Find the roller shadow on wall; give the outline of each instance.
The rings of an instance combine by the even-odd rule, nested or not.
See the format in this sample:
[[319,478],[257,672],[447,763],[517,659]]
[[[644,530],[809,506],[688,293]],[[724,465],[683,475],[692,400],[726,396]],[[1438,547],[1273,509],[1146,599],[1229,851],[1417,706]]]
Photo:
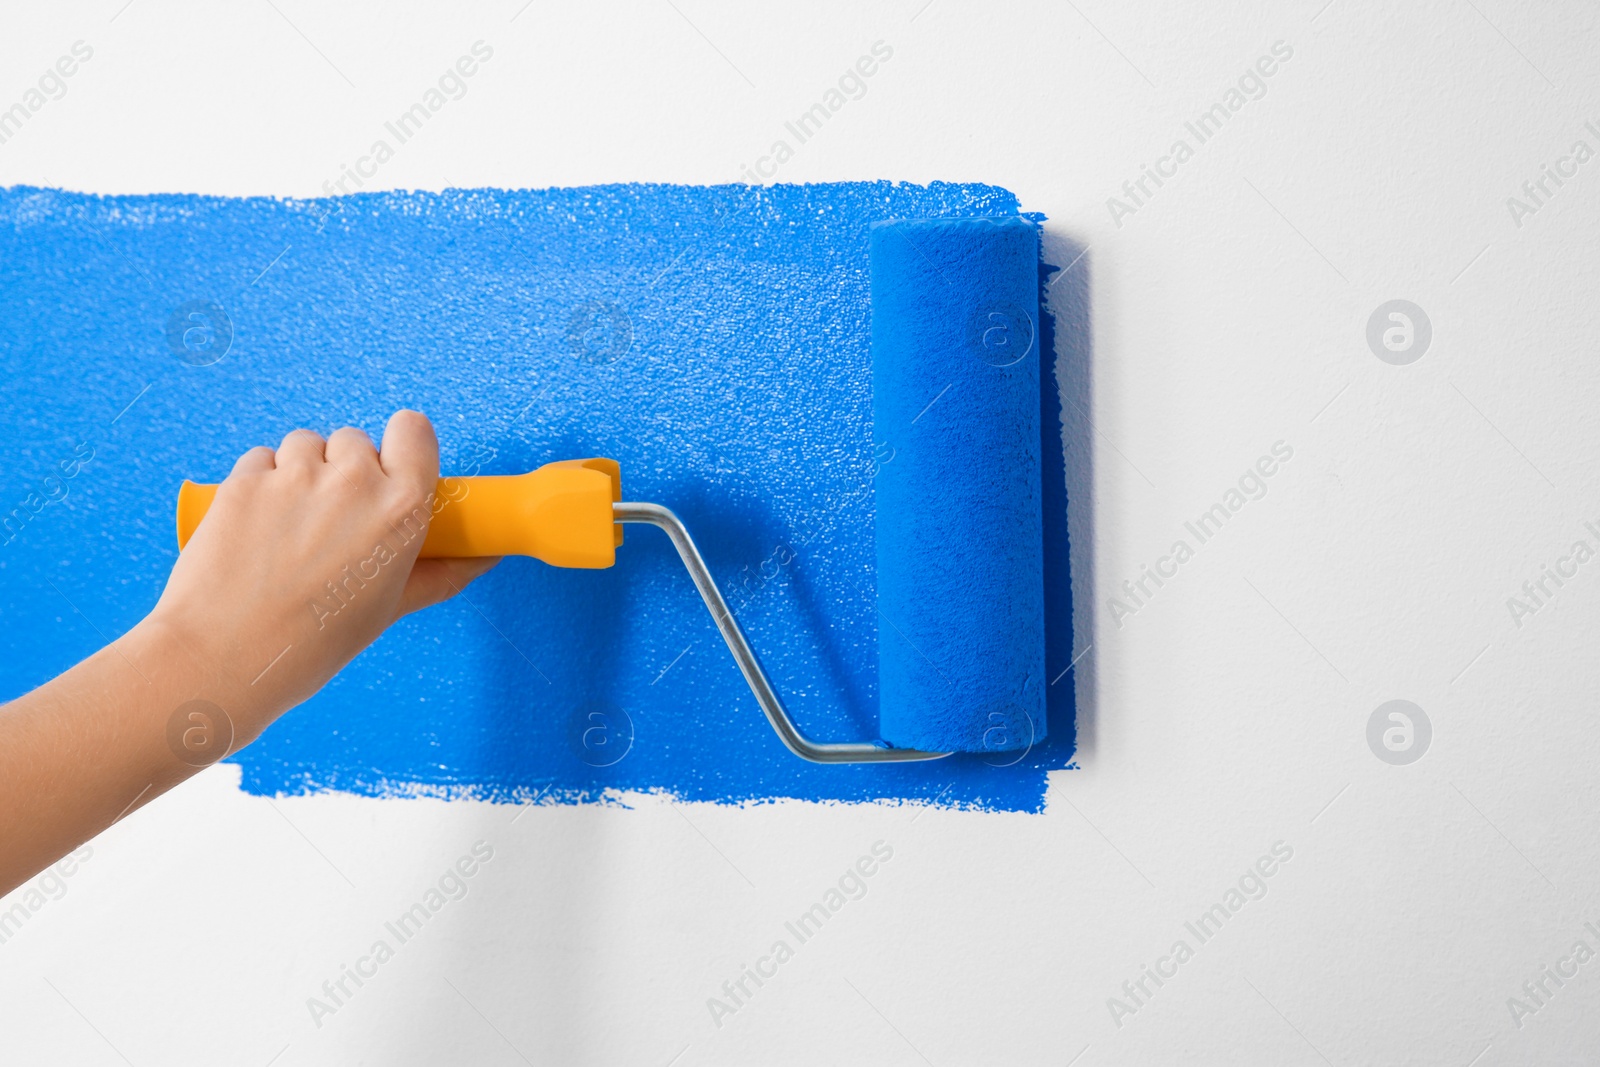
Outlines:
[[1042,228],[1041,354],[1050,353],[1041,367],[1041,423],[1045,561],[1047,670],[1051,673],[1046,697],[1051,732],[1066,735],[1076,713],[1076,752],[1080,761],[1093,755],[1097,696],[1095,611],[1094,507],[1093,348],[1088,247],[1046,226]]

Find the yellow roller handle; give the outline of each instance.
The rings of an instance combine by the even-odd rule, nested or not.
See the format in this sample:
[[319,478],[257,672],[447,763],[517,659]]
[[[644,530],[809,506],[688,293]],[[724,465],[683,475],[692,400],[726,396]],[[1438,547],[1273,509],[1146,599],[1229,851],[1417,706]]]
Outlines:
[[[565,568],[603,568],[613,566],[616,546],[623,544],[623,529],[613,520],[612,503],[621,499],[619,463],[611,459],[597,458],[552,462],[524,475],[439,478],[431,519],[420,553],[423,558],[528,555]],[[178,545],[182,551],[210,507],[219,486],[184,481],[179,490],[177,510]],[[396,534],[403,539],[407,533],[404,522]]]

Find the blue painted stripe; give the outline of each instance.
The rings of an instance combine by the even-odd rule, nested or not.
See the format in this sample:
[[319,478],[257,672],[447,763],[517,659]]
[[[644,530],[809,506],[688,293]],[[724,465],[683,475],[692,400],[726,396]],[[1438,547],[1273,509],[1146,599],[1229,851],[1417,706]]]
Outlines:
[[[8,393],[0,477],[0,695],[13,696],[57,673],[139,619],[154,604],[175,556],[172,511],[177,478],[219,479],[239,453],[297,426],[380,428],[393,408],[414,405],[436,420],[446,473],[519,473],[554,458],[604,454],[621,460],[627,496],[670,504],[689,524],[797,719],[818,740],[864,739],[878,733],[868,227],[880,219],[1019,215],[1013,195],[986,185],[873,183],[773,187],[621,185],[559,190],[368,194],[312,201],[179,195],[103,197],[24,187],[0,191],[0,275],[8,299],[0,339]],[[610,572],[564,571],[511,559],[453,603],[403,620],[318,695],[237,756],[247,790],[269,794],[338,790],[377,796],[424,794],[580,802],[631,789],[713,801],[922,799],[991,809],[1039,811],[1048,770],[1068,765],[1074,748],[1069,678],[1051,689],[1049,739],[1005,769],[974,756],[915,766],[814,767],[789,756],[766,725],[663,536],[635,528]],[[1046,471],[1059,466],[1059,427],[1046,425]],[[1057,627],[1047,662],[1071,658]]]

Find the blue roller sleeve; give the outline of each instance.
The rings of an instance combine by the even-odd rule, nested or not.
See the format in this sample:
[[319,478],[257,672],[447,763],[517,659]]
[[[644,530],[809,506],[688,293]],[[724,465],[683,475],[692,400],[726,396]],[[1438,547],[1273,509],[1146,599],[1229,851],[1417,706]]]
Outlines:
[[883,739],[896,746],[943,751],[997,751],[1027,748],[1045,737],[1043,560],[1040,476],[1039,248],[1036,226],[1014,217],[891,221],[874,223],[870,237],[874,443],[880,466],[875,481],[880,726]]

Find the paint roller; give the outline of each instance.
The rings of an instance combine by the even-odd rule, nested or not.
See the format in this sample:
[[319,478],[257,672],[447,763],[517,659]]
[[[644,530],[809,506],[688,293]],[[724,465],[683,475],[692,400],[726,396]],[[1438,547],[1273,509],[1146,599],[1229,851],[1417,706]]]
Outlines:
[[[1040,362],[1038,338],[1038,239],[1035,224],[1020,218],[886,220],[870,231],[871,327],[880,734],[883,741],[828,743],[810,740],[789,715],[682,521],[665,505],[623,501],[619,463],[601,458],[552,462],[524,475],[440,478],[421,557],[527,555],[564,568],[611,567],[626,524],[652,524],[667,533],[769,723],[792,753],[819,764],[932,760],[956,752],[993,752],[1028,748],[1045,736],[1043,562],[1040,469]],[[185,481],[178,494],[177,523],[180,550],[199,525],[218,487]]]

